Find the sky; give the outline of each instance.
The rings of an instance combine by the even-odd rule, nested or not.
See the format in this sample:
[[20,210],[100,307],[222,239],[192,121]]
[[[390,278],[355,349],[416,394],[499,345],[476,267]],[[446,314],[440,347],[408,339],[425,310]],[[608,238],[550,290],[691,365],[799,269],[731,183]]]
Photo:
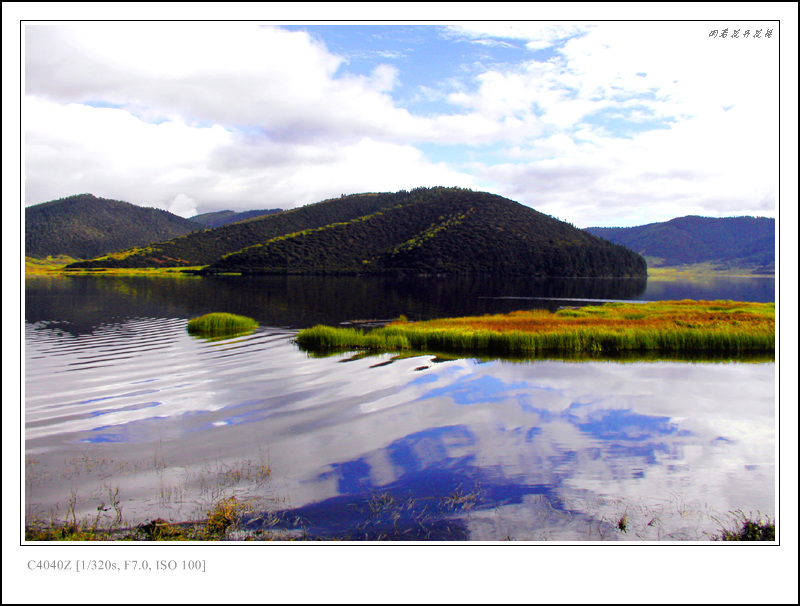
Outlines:
[[210,211],[291,208],[346,194],[440,185],[464,187],[499,194],[580,227],[641,225],[683,216],[775,216],[778,187],[779,135],[779,25],[777,21],[526,21],[404,22],[124,21],[33,21],[22,24],[23,82],[21,101],[25,206],[82,193],[165,209],[186,217]]

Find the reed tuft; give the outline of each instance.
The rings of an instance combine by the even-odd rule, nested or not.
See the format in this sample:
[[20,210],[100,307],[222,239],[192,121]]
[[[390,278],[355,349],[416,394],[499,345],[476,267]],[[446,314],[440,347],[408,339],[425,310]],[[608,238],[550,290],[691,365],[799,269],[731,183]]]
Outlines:
[[258,322],[248,317],[227,313],[211,313],[189,320],[187,327],[189,334],[199,336],[211,337],[240,335],[254,331],[258,326]]

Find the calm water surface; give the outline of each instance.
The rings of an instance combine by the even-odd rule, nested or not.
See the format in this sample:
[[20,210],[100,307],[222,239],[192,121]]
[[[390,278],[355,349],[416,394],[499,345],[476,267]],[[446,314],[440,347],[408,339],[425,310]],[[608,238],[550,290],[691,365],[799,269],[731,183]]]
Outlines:
[[[201,517],[213,503],[233,495],[250,503],[249,525],[295,535],[376,540],[707,540],[730,510],[775,514],[775,364],[725,363],[502,362],[424,356],[401,359],[389,355],[310,358],[292,343],[298,328],[312,324],[387,319],[405,313],[410,319],[563,305],[563,299],[648,300],[649,287],[632,281],[585,281],[497,283],[434,280],[397,283],[349,278],[173,279],[69,277],[26,280],[25,362],[26,515],[96,515],[116,501],[125,521],[134,524],[160,517],[176,521]],[[262,325],[253,335],[213,342],[192,338],[185,332],[188,318],[216,309],[256,316]],[[755,280],[749,296],[694,296],[762,300],[772,280]],[[693,284],[660,285],[662,290],[690,292]],[[617,525],[626,516],[626,533]]]

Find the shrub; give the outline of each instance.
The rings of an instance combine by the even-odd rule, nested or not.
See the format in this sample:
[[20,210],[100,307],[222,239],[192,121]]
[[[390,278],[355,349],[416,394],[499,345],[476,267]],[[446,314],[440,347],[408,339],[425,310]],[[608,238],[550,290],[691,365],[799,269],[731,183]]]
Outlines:
[[740,522],[739,528],[735,530],[723,529],[722,533],[718,539],[724,541],[775,541],[775,523],[767,517],[765,521],[760,519],[753,520],[740,511],[736,512],[737,518]]

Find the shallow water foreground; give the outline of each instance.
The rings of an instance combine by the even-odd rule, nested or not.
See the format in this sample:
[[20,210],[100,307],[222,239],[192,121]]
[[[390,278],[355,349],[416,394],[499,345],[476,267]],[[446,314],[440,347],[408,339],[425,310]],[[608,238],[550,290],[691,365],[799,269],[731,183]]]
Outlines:
[[297,331],[263,327],[246,337],[211,342],[189,337],[182,318],[132,318],[75,333],[55,322],[26,323],[26,517],[96,519],[133,525],[159,518],[177,522],[203,517],[214,504],[233,496],[248,506],[243,522],[277,536],[364,540],[559,540],[710,540],[731,510],[775,514],[775,365],[726,363],[505,362],[458,359],[339,356],[311,359],[292,342]]

